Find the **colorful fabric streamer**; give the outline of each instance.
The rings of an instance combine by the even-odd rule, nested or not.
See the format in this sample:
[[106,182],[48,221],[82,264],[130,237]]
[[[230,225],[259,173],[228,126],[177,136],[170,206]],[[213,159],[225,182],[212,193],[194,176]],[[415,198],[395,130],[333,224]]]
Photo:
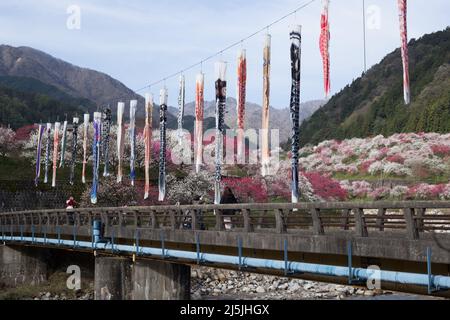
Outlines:
[[100,163],[101,141],[101,125],[102,113],[96,112],[94,115],[94,124],[93,122],[94,127],[93,148],[93,181],[91,193],[91,203],[95,205],[98,201],[98,194],[99,172]]
[[203,131],[204,109],[204,75],[205,74],[201,73],[197,75],[196,82],[196,89],[195,112],[196,117],[195,128],[195,152],[196,174],[200,173],[201,167],[203,163]]
[[70,185],[74,185],[75,168],[76,164],[77,153],[78,145],[78,136],[79,120],[81,120],[77,117],[74,117],[73,120],[72,144],[72,157],[71,162],[70,181]]
[[222,173],[223,151],[223,147],[225,132],[225,123],[226,101],[226,91],[227,87],[226,76],[226,72],[227,66],[225,62],[217,62],[215,66],[216,84],[215,82],[216,92],[216,141],[215,152],[216,158],[215,165],[216,163],[215,180],[215,204],[217,205],[221,203],[221,189]]
[[330,91],[331,87],[330,80],[330,63],[329,46],[330,38],[329,15],[329,0],[323,0],[323,11],[321,17],[321,25],[320,46],[320,50],[323,62],[324,87],[325,93],[325,97],[328,98]]
[[183,135],[183,130],[185,107],[185,76],[181,74],[179,81],[179,94],[178,103],[179,107],[178,118],[178,135],[179,145],[182,146],[183,144],[183,139],[184,133]]
[[67,133],[68,121],[64,121],[63,126],[63,132],[61,149],[60,162],[59,168],[63,168],[65,165],[66,143],[67,145]]
[[400,27],[401,43],[401,47],[403,70],[403,76],[404,96],[404,100],[406,105],[410,104],[410,88],[409,65],[409,58],[408,45],[407,22],[407,0],[398,0],[399,13]]
[[82,183],[86,185],[86,169],[88,157],[87,155],[88,135],[89,124],[90,120],[90,115],[85,113],[84,117],[83,136],[83,159],[82,178]]
[[103,176],[106,177],[110,177],[109,168],[110,161],[109,157],[110,139],[112,119],[112,113],[110,108],[105,108],[103,112],[103,116],[104,116],[103,120],[102,129],[102,136],[101,140],[102,146],[102,152],[104,164],[104,169]]
[[54,134],[53,153],[53,170],[52,183],[52,187],[55,188],[56,186],[57,165],[58,159],[59,141],[59,137],[61,125],[61,123],[57,122],[55,124]]
[[167,113],[168,93],[166,87],[160,91],[160,152],[159,159],[160,157],[159,168],[159,201],[162,202],[165,200],[166,192],[166,151],[167,143],[166,139],[167,121]]
[[51,144],[52,143],[51,136],[52,125],[51,123],[47,123],[46,131],[47,135],[46,133],[47,140],[45,158],[45,172],[44,183],[46,184],[48,183],[49,171],[50,164]]
[[299,173],[298,169],[299,163],[300,137],[300,108],[301,62],[301,26],[297,26],[290,34],[291,42],[291,63],[292,83],[291,92],[290,109],[292,124],[292,182],[291,186],[292,190],[292,203],[298,203],[300,198],[299,191]]
[[271,37],[268,33],[266,36],[264,50],[263,80],[263,95],[262,128],[261,133],[262,159],[262,176],[264,177],[268,175],[270,162],[269,129],[270,111],[270,77],[271,55]]
[[136,158],[136,117],[137,105],[138,101],[133,99],[130,103],[130,125],[129,129],[130,149],[130,175],[131,185],[133,186],[135,185],[136,175],[136,170],[135,166]]
[[237,153],[239,164],[245,164],[245,141],[244,139],[245,121],[246,93],[247,69],[246,50],[241,49],[238,54],[237,71],[237,137]]
[[36,170],[35,183],[36,187],[38,186],[40,177],[41,175],[41,160],[42,146],[42,142],[45,130],[45,128],[43,125],[39,125],[38,132],[37,150],[36,157]]
[[149,198],[150,188],[150,166],[152,146],[152,121],[153,121],[152,117],[154,104],[153,100],[153,96],[150,94],[146,94],[145,109],[145,115],[146,113],[145,122],[144,134],[145,152],[145,189],[144,200],[147,200]]
[[123,179],[123,162],[124,148],[125,132],[125,128],[123,123],[123,119],[125,110],[125,103],[121,102],[118,103],[117,116],[118,127],[117,136],[117,150],[118,164],[117,183],[121,183]]

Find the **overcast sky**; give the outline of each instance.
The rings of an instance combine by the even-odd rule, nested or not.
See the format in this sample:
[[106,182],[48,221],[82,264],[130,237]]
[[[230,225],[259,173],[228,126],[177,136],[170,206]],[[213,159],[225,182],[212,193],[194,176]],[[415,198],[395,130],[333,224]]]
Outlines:
[[[304,4],[310,0],[227,0],[221,1],[195,0],[0,0],[0,43],[16,46],[30,46],[77,65],[105,72],[135,90],[199,61],[261,28]],[[272,35],[272,106],[279,108],[288,106],[290,89],[289,31],[295,23],[303,26],[302,62],[302,101],[323,98],[323,89],[321,59],[318,46],[320,27],[321,0],[317,0],[306,8],[268,30]],[[337,92],[362,73],[363,64],[362,0],[331,0],[330,9],[331,37],[331,75],[332,93]],[[366,0],[367,16],[367,57],[369,66],[378,62],[387,54],[400,45],[397,0]],[[449,25],[450,0],[409,0],[409,37],[417,38],[424,34],[444,29]],[[262,99],[262,50],[264,37],[263,33],[242,44],[247,49],[248,65],[248,100],[260,104]],[[229,96],[235,96],[237,47],[225,52],[222,58],[228,62]],[[213,60],[204,64],[206,79],[205,99],[214,100]],[[68,29],[67,24],[68,15],[67,8],[76,4],[81,10],[81,29]],[[195,75],[201,70],[197,68],[185,74],[187,81],[187,100],[193,100]],[[178,79],[167,80],[170,104],[176,105]],[[153,93],[158,93],[161,86],[152,88]]]

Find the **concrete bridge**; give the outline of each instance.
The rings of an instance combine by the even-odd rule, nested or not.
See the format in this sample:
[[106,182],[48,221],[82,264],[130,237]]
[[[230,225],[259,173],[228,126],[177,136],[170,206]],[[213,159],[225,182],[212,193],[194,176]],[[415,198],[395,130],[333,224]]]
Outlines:
[[[14,212],[0,214],[0,278],[5,284],[38,283],[46,280],[50,257],[63,256],[74,264],[81,254],[95,256],[95,299],[190,299],[190,266],[197,265],[306,279],[334,283],[366,284],[369,279],[379,276],[383,289],[443,296],[449,296],[450,278],[450,202],[393,202],[353,203],[340,203],[264,204],[137,207]],[[377,274],[366,268],[377,265],[382,271]]]

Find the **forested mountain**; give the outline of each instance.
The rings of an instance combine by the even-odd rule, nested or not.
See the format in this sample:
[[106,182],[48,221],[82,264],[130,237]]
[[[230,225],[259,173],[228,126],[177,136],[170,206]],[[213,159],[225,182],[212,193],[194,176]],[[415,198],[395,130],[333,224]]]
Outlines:
[[382,61],[334,96],[327,104],[316,112],[308,121],[304,122],[301,128],[301,144],[305,145],[310,143],[315,144],[327,139],[341,139],[357,137],[366,137],[381,134],[387,136],[395,133],[410,132],[436,132],[443,133],[450,132],[450,27],[445,30],[427,35],[417,40],[412,39],[409,44],[412,103],[408,106],[403,103],[403,75],[400,48],[385,57]]

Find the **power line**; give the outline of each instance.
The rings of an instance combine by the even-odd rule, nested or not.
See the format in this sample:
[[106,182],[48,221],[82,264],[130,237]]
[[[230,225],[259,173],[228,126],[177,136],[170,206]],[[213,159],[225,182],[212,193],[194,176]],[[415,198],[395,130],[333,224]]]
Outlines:
[[204,63],[216,57],[221,55],[225,52],[231,49],[240,45],[244,42],[267,30],[276,24],[295,14],[299,11],[307,7],[318,0],[311,0],[296,9],[267,25],[244,38],[205,58],[185,68],[164,77],[159,80],[154,82],[139,89],[134,91],[137,93],[157,85],[175,77],[199,66],[202,67]]

